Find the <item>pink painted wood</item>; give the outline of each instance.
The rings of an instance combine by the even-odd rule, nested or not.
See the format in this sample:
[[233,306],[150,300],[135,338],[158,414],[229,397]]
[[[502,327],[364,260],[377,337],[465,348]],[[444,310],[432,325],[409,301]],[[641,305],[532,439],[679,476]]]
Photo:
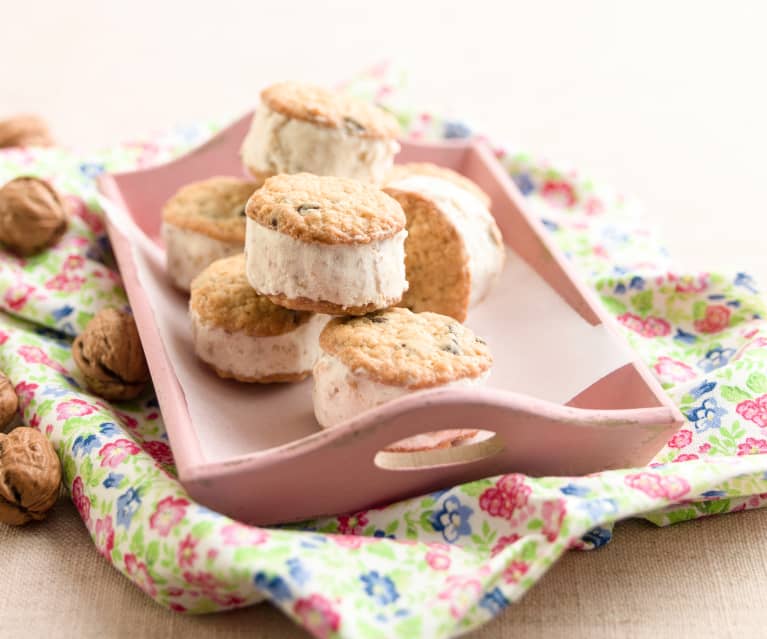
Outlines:
[[[107,226],[138,326],[182,482],[192,496],[205,505],[251,523],[272,524],[356,510],[491,475],[513,471],[537,475],[575,475],[646,463],[684,420],[648,370],[638,359],[601,379],[563,406],[498,388],[434,390],[418,393],[386,404],[329,431],[320,431],[264,450],[248,451],[219,463],[207,460],[189,415],[184,395],[165,352],[153,312],[139,283],[129,241],[113,224]],[[404,143],[398,162],[429,161],[458,170],[477,182],[493,199],[493,211],[508,245],[537,271],[542,278],[590,324],[603,324],[613,332],[616,343],[622,339],[612,318],[580,280],[538,222],[527,210],[525,200],[486,147],[476,142],[456,141],[438,144]],[[238,148],[250,122],[250,113],[197,149],[167,165],[129,173],[100,177],[101,192],[127,211],[147,235],[159,244],[160,210],[165,200],[183,184],[215,175],[241,175]],[[379,467],[374,461],[377,452],[393,441],[423,432],[452,427],[458,424],[476,424],[496,433],[491,454],[480,459],[397,470]],[[280,414],[267,411],[258,417],[263,428],[280,422]]]

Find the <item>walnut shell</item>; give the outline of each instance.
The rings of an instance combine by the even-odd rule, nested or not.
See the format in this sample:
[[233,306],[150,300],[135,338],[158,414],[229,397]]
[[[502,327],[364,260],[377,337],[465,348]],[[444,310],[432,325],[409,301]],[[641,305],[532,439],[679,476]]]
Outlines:
[[4,430],[14,419],[17,415],[18,409],[18,398],[12,383],[3,373],[0,373],[0,431]]
[[59,459],[50,441],[40,431],[27,427],[19,427],[7,434],[0,433],[0,521],[12,525],[22,525],[32,520],[42,520],[57,500],[61,481],[61,467]]
[[32,177],[18,177],[6,183],[0,190],[0,242],[14,252],[24,256],[33,255],[53,244],[64,234],[68,225],[68,216],[64,202],[56,190],[45,181]]
[[20,115],[0,121],[0,148],[35,146],[52,146],[54,141],[47,125],[43,119],[34,115]]
[[128,313],[109,308],[101,311],[89,322],[85,329],[73,342],[73,359],[84,376],[88,387],[95,393],[109,400],[122,400],[133,399],[141,393],[149,379],[149,373],[137,330],[132,316]]

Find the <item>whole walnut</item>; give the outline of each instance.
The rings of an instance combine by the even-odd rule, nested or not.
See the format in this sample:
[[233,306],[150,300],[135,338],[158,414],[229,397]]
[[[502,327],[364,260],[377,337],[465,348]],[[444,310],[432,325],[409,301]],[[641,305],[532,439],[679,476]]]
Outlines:
[[12,251],[23,256],[33,255],[53,244],[64,234],[68,225],[68,216],[65,204],[56,190],[45,181],[32,177],[18,177],[6,183],[0,190],[0,242]]
[[14,388],[10,380],[2,373],[0,373],[0,431],[4,430],[17,416],[18,406],[18,398]]
[[135,398],[141,393],[149,379],[149,373],[137,330],[132,316],[128,313],[109,308],[101,311],[89,322],[85,329],[73,342],[73,358],[85,378],[89,388],[98,395],[111,400],[126,400]]
[[0,521],[12,525],[22,525],[32,520],[42,520],[57,500],[61,481],[61,467],[59,459],[48,439],[38,430],[26,427],[19,427],[7,434],[0,433]]
[[0,120],[0,148],[35,146],[52,146],[54,142],[49,129],[44,120],[34,115],[18,115],[7,119]]

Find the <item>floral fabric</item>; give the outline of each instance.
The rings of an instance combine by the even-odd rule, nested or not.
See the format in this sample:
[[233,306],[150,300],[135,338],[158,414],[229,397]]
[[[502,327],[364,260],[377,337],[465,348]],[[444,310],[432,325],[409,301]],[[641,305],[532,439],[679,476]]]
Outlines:
[[[24,421],[48,434],[62,460],[66,485],[99,553],[156,602],[180,612],[202,613],[249,605],[265,597],[317,637],[450,637],[481,625],[525,593],[567,548],[596,548],[608,542],[613,521],[641,515],[660,525],[709,515],[763,506],[767,501],[767,328],[755,282],[747,274],[678,273],[652,234],[642,226],[635,204],[602,185],[524,154],[498,149],[496,153],[555,239],[621,323],[627,337],[688,418],[648,468],[618,470],[571,478],[534,478],[513,474],[485,479],[384,507],[284,528],[264,529],[243,525],[193,502],[178,483],[160,411],[153,394],[137,401],[111,405],[88,393],[70,355],[71,340],[100,308],[127,304],[105,235],[102,215],[95,201],[93,177],[103,171],[122,171],[171,159],[209,136],[215,127],[197,125],[148,142],[132,143],[87,157],[62,149],[11,150],[0,153],[0,182],[23,173],[49,178],[68,198],[75,214],[70,230],[54,248],[29,260],[0,255],[0,365],[17,387]],[[381,67],[349,84],[350,91],[376,99],[396,113],[411,137],[463,137],[471,133],[465,125],[410,109],[396,91],[391,71]]]

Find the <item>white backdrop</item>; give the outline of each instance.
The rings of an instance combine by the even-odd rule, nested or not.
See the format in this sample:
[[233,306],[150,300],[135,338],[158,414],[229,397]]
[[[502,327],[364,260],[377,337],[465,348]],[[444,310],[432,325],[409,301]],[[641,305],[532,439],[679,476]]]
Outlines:
[[471,2],[392,0],[370,3],[354,1],[212,2],[136,0],[125,2],[81,0],[17,3],[4,0],[0,27],[0,113],[35,109],[50,119],[63,142],[95,146],[199,118],[238,114],[254,104],[261,86],[281,78],[333,83],[382,58],[395,58],[411,69],[412,93],[422,103],[465,117],[497,137],[600,176],[642,199],[653,221],[662,225],[673,256],[695,268],[748,268],[763,279],[767,276],[767,258],[763,249],[767,210],[764,200],[767,93],[765,81],[767,3],[753,2],[552,2]]

